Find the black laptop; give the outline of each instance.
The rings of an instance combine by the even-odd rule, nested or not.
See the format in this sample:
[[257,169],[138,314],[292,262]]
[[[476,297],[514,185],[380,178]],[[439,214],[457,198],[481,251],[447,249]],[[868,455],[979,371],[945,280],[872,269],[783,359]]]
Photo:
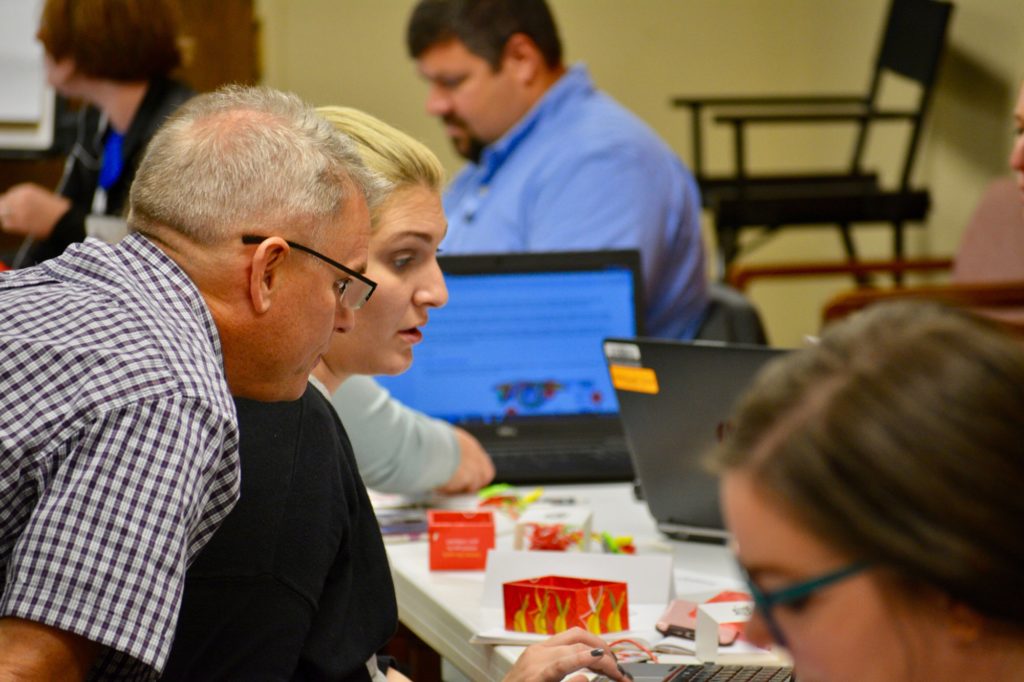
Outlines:
[[717,479],[704,469],[704,457],[726,430],[735,402],[765,364],[787,351],[760,346],[695,341],[689,342],[633,338],[610,338],[604,342],[604,352],[619,404],[620,413],[643,496],[660,530],[670,535],[691,538],[723,538],[727,536],[720,512]]
[[411,370],[397,377],[380,377],[380,383],[403,403],[467,429],[480,440],[495,462],[497,482],[524,483],[632,480],[633,470],[618,414],[618,406],[602,353],[602,341],[609,336],[628,336],[640,333],[643,316],[638,254],[636,250],[446,256],[439,258],[449,291],[448,305],[432,312],[422,343],[415,348]]

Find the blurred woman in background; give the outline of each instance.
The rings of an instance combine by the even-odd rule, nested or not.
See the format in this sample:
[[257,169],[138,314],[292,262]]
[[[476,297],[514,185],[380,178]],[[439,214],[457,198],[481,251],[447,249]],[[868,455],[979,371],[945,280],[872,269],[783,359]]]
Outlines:
[[79,114],[77,137],[56,193],[33,183],[19,183],[0,196],[0,229],[26,238],[14,267],[28,265],[59,255],[70,244],[91,235],[115,242],[125,231],[121,218],[127,206],[128,191],[147,143],[164,120],[194,92],[168,76],[181,62],[176,8],[170,0],[46,0],[37,35],[45,50],[47,81],[64,97],[83,101],[86,105]]

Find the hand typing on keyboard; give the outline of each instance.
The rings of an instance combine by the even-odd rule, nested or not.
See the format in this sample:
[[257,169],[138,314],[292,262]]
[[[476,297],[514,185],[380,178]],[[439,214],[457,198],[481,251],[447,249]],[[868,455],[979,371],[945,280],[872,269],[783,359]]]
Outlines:
[[[614,656],[606,647],[606,643],[600,637],[580,628],[572,628],[526,649],[502,682],[556,682],[578,671],[587,670],[605,675],[604,679],[626,682],[633,679],[617,662]],[[587,678],[583,673],[569,677],[569,682],[585,682]]]

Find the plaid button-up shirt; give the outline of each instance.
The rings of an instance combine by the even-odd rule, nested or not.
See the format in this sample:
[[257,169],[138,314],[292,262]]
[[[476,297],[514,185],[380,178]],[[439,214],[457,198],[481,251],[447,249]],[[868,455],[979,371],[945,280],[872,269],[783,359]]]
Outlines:
[[201,294],[181,269],[143,236],[133,234],[114,247],[92,241],[70,247],[64,255],[34,268],[0,274],[0,616],[16,616],[75,633],[106,646],[92,677],[132,679],[154,678],[162,668],[173,638],[185,569],[236,502],[238,491],[238,438],[235,408],[225,380],[219,335]]

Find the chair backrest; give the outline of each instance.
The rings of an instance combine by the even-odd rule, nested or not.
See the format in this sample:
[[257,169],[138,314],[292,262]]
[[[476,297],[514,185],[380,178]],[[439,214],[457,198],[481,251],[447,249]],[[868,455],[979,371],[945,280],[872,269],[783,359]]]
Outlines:
[[[945,39],[953,7],[952,3],[939,0],[892,0],[866,100],[869,109],[875,108],[883,74],[888,71],[898,74],[920,85],[918,104],[913,118],[900,181],[901,190],[908,188],[924,119],[930,104],[932,92],[945,44]],[[861,123],[854,149],[852,168],[854,172],[860,172],[868,131],[868,120]]]
[[715,281],[708,284],[709,302],[705,318],[696,336],[698,340],[767,345],[767,336],[759,313],[751,301],[740,291],[722,282]]
[[945,36],[952,9],[952,3],[933,0],[893,0],[875,70],[891,70],[917,82],[927,89],[934,83],[945,41]]

